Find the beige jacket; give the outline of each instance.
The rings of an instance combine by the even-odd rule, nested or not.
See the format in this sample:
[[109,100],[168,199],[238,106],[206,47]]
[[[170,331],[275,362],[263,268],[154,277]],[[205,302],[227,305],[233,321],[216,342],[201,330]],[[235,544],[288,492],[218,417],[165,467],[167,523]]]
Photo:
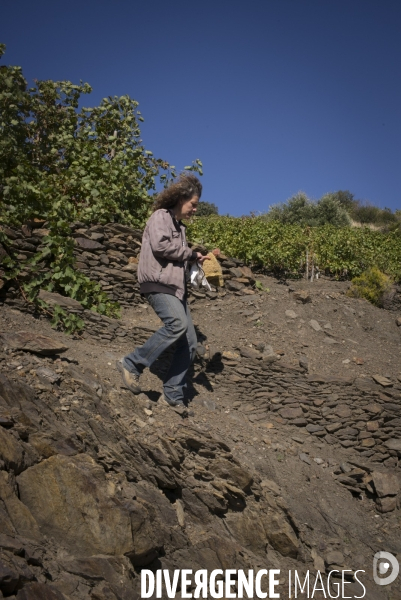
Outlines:
[[173,295],[182,300],[185,295],[185,270],[187,262],[196,260],[197,254],[188,247],[185,232],[185,227],[181,221],[177,221],[171,212],[166,209],[159,209],[153,213],[146,225],[143,236],[138,268],[138,278],[141,293],[159,292]]

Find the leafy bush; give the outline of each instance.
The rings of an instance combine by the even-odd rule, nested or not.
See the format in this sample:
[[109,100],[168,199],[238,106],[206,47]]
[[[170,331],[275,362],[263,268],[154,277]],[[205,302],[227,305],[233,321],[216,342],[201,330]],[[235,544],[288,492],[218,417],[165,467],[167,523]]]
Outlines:
[[[86,307],[108,315],[118,315],[118,306],[111,302],[99,286],[74,268],[73,244],[70,237],[70,223],[78,221],[88,224],[115,221],[139,227],[144,225],[150,213],[157,178],[166,183],[176,174],[173,168],[164,160],[154,158],[152,152],[144,149],[140,136],[139,123],[143,120],[136,101],[127,96],[104,98],[98,107],[78,109],[81,96],[92,91],[88,84],[75,85],[68,81],[38,81],[29,89],[20,67],[2,66],[0,70],[0,224],[20,226],[36,218],[45,219],[51,234],[43,240],[44,250],[27,264],[17,265],[8,261],[9,277],[15,278],[18,284],[21,270],[30,274],[30,281],[19,284],[30,300],[35,301],[39,287],[60,292],[78,300]],[[43,274],[41,268],[44,259],[51,262],[51,273]],[[202,173],[201,164],[198,160],[189,169]],[[0,57],[4,54],[5,46],[0,43]],[[3,233],[2,242],[8,243]]]
[[383,209],[369,204],[361,204],[358,201],[350,213],[353,220],[363,224],[374,224],[380,226],[396,223],[399,221],[397,215],[387,208]]
[[214,203],[210,203],[205,201],[200,201],[197,208],[196,215],[194,216],[201,216],[218,215],[218,208]]
[[278,221],[284,224],[298,224],[306,226],[321,226],[326,224],[330,224],[336,226],[345,226],[350,225],[350,219],[346,209],[341,204],[334,194],[327,194],[316,202],[311,201],[302,191],[291,198],[285,203],[278,204],[271,206],[269,212],[263,216],[267,221]]
[[[1,219],[23,224],[37,216],[48,220],[58,229],[65,223],[75,221],[102,223],[116,221],[140,227],[146,222],[153,199],[149,192],[155,191],[155,181],[158,176],[163,182],[175,176],[175,171],[166,161],[154,158],[152,152],[144,149],[140,135],[139,122],[143,120],[136,101],[127,96],[104,98],[98,107],[84,108],[77,112],[80,97],[91,92],[89,84],[75,85],[67,81],[38,81],[33,88],[28,88],[20,67],[2,67],[0,73],[0,177],[3,206]],[[188,168],[200,171],[200,163],[196,161],[196,165]],[[4,51],[4,45],[0,45],[0,57]]]
[[315,227],[327,224],[343,227],[351,224],[351,220],[364,225],[372,224],[385,229],[401,223],[401,217],[396,210],[394,214],[389,208],[382,209],[369,203],[364,203],[355,199],[353,194],[347,190],[325,194],[316,202],[311,201],[304,192],[299,192],[285,203],[281,203],[271,206],[269,212],[263,215],[267,220],[276,220],[283,223],[307,225]]
[[376,267],[370,267],[358,277],[354,278],[351,286],[347,293],[349,297],[364,298],[376,306],[382,306],[384,294],[390,289],[393,282],[392,279],[382,272]]
[[219,247],[223,253],[240,258],[248,262],[260,265],[273,272],[283,272],[289,275],[297,276],[303,273],[305,265],[306,251],[322,272],[330,273],[337,276],[357,277],[372,264],[377,264],[379,268],[397,280],[401,280],[401,237],[395,232],[383,233],[365,228],[336,227],[331,225],[325,225],[321,227],[303,227],[292,224],[283,224],[277,221],[266,221],[265,217],[243,218],[216,216],[195,218],[190,224],[188,233],[193,240],[211,247]]
[[277,221],[284,224],[308,224],[313,217],[313,208],[312,203],[303,192],[299,192],[285,203],[279,203],[269,207],[269,212],[262,216],[269,221]]
[[193,240],[207,245],[211,248],[218,247],[227,255],[237,257],[245,261],[263,265],[272,270],[295,270],[299,267],[300,259],[306,248],[306,241],[302,235],[302,228],[296,225],[284,225],[276,221],[268,222],[262,217],[250,218],[240,218],[220,216],[198,217],[188,225],[189,235]]
[[347,190],[341,190],[331,193],[330,195],[339,202],[340,205],[350,214],[354,207],[357,202],[354,198],[354,194],[353,194]]

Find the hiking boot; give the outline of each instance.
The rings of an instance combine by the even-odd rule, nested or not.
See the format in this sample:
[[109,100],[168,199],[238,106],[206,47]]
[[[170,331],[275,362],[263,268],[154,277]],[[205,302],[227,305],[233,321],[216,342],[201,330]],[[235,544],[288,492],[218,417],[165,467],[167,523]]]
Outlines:
[[122,360],[117,360],[116,365],[118,370],[121,374],[125,387],[135,394],[140,394],[142,390],[139,384],[139,375],[130,372],[123,366]]
[[167,404],[169,406],[174,409],[175,412],[181,416],[184,417],[188,416],[188,412],[187,408],[185,404],[182,400],[176,401],[171,400],[166,397],[164,393],[162,393],[159,399],[163,404]]
[[181,400],[175,401],[170,399],[166,397],[164,393],[162,393],[160,397],[160,400],[165,403],[172,407],[185,407],[185,405],[183,401]]

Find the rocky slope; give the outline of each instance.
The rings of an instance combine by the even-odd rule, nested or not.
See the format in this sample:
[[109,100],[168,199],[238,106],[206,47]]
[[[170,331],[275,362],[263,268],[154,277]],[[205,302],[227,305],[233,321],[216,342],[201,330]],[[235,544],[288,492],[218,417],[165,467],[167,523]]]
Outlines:
[[[160,401],[161,381],[169,356],[162,357],[142,378],[144,392],[136,397],[123,388],[114,363],[160,325],[145,303],[125,307],[122,319],[105,321],[75,338],[53,331],[45,318],[18,311],[18,304],[8,300],[0,309],[0,595],[26,600],[56,599],[130,600],[140,596],[140,569],[280,569],[280,589],[284,598],[289,571],[310,572],[348,569],[347,596],[361,596],[363,590],[351,574],[358,569],[366,571],[361,578],[367,590],[366,598],[393,600],[401,598],[400,578],[385,588],[372,583],[372,556],[381,549],[400,556],[401,372],[399,354],[401,337],[395,314],[344,296],[347,284],[323,279],[310,285],[300,282],[288,286],[261,276],[262,285],[270,291],[253,293],[241,280],[237,291],[190,299],[199,339],[198,355],[189,381],[187,414],[181,415]],[[314,598],[325,597],[323,592],[315,592]]]

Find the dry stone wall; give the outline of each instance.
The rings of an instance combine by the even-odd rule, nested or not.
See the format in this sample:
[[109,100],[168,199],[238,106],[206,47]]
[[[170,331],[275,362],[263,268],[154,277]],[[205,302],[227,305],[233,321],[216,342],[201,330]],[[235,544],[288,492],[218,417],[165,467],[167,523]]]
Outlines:
[[373,473],[379,468],[383,468],[390,473],[401,466],[401,380],[391,381],[384,377],[363,378],[325,377],[317,375],[308,375],[303,369],[284,364],[274,356],[267,356],[253,348],[243,347],[236,360],[235,353],[215,353],[208,368],[216,373],[216,381],[224,386],[220,390],[240,399],[233,402],[233,410],[238,416],[240,422],[242,417],[254,423],[279,426],[288,425],[319,438],[330,445],[335,445],[350,450],[349,466],[334,473],[340,483],[356,494],[366,493],[375,499],[379,512],[393,511],[397,506],[398,484],[396,478],[387,495],[378,493],[374,483]]
[[[71,235],[75,241],[76,268],[98,283],[111,300],[118,302],[122,306],[127,307],[145,302],[140,294],[137,278],[137,271],[142,235],[142,231],[117,223],[87,227],[82,223],[73,223],[71,227]],[[85,309],[75,300],[42,290],[39,297],[51,306],[58,305],[68,312],[79,315],[85,322],[86,335],[91,335],[97,339],[108,341],[129,335],[135,343],[146,338],[150,329],[138,327],[130,330],[119,320],[106,317]],[[212,300],[224,296],[227,292],[242,295],[255,293],[252,287],[255,281],[252,271],[241,261],[218,253],[217,258],[220,264],[222,275],[220,281],[223,285],[206,292],[190,290],[190,302],[205,298]],[[0,256],[8,255],[21,262],[28,260],[43,248],[43,238],[49,233],[44,222],[40,227],[31,228],[24,225],[21,229],[5,227],[4,232],[10,241],[9,247],[0,246]],[[6,271],[0,269],[0,300],[21,310],[34,311],[34,307],[25,301],[16,282],[8,282],[4,277]],[[23,272],[20,277],[21,282],[28,275]],[[201,246],[196,245],[193,249],[207,250]],[[43,270],[48,268],[44,263]]]

